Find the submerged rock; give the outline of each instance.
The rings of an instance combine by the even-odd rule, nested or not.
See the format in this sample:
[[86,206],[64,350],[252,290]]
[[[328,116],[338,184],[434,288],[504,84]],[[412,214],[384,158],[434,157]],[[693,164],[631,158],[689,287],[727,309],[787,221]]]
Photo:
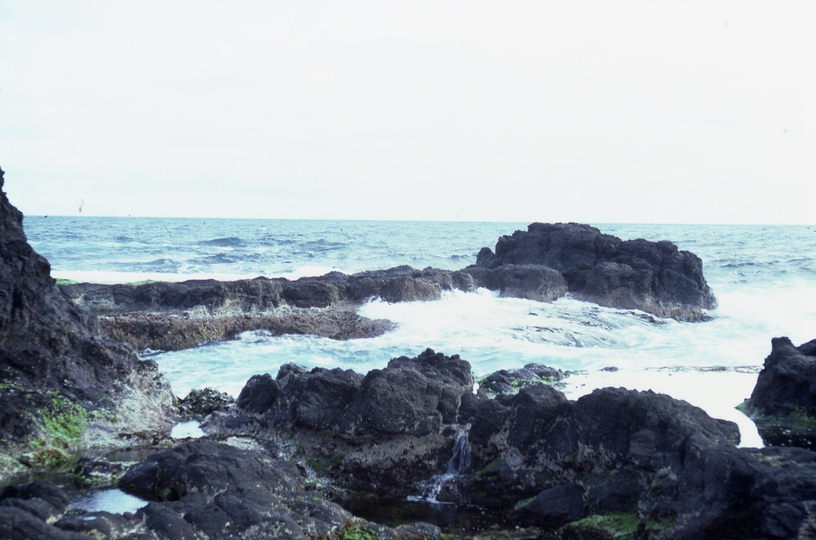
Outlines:
[[50,264],[28,245],[22,226],[23,217],[2,192],[4,171],[0,170],[0,457],[0,480],[28,468],[46,468],[56,466],[68,460],[72,452],[93,445],[124,444],[120,434],[169,430],[174,417],[173,398],[169,386],[153,361],[142,361],[127,344],[104,337],[95,319],[73,304],[56,285],[50,274]]
[[[490,277],[485,270],[501,274],[507,267],[518,268],[544,267],[559,272],[565,284],[564,290],[579,299],[594,302],[604,306],[628,309],[638,309],[663,317],[669,317],[686,321],[695,321],[704,318],[703,310],[712,309],[716,306],[715,298],[703,275],[701,259],[692,253],[678,250],[676,245],[668,241],[653,242],[642,239],[624,241],[588,225],[573,223],[559,223],[555,224],[533,223],[524,231],[516,231],[512,235],[499,238],[494,251],[485,247],[479,252],[474,273],[483,281],[489,281]],[[535,295],[541,285],[526,285],[523,279],[517,280],[511,285],[498,284],[504,294],[523,297],[527,294]],[[557,294],[559,287],[557,277],[549,277],[547,288]]]
[[758,376],[757,382],[751,396],[744,404],[744,410],[754,421],[765,444],[773,446],[798,446],[811,449],[816,448],[816,339],[796,347],[787,337],[772,338],[772,351],[764,362],[764,367]]

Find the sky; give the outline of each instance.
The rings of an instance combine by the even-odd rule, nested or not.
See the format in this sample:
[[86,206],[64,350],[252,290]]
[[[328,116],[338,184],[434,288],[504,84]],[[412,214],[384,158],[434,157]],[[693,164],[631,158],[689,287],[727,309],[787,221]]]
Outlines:
[[10,201],[28,215],[507,221],[573,221],[599,223],[727,223],[816,224],[816,1],[790,1],[476,1],[141,1],[137,2],[0,0],[0,160]]

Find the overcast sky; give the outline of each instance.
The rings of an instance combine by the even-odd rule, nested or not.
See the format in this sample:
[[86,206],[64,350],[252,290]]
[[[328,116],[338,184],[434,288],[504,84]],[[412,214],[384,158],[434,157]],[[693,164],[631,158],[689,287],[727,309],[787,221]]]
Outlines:
[[6,172],[6,191],[13,204],[28,214],[138,216],[692,223],[816,223],[816,1],[771,1],[457,2],[327,2],[37,1],[0,0],[0,165]]

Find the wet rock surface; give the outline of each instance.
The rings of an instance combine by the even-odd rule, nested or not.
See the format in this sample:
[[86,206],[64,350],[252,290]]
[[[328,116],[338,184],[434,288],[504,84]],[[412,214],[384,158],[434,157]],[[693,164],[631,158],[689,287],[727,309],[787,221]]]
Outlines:
[[[625,240],[602,233],[597,229],[588,225],[573,223],[559,223],[555,224],[533,223],[524,231],[517,231],[510,235],[499,238],[494,251],[484,247],[478,254],[476,267],[500,272],[509,265],[526,268],[543,267],[557,271],[562,277],[568,291],[576,298],[597,303],[604,306],[628,309],[639,309],[660,316],[689,321],[699,320],[704,317],[703,310],[715,308],[716,303],[713,293],[704,279],[701,259],[692,253],[680,250],[670,241],[653,242],[641,239]],[[554,278],[550,278],[552,291],[557,289]],[[526,290],[527,287],[512,286],[513,290]]]
[[94,318],[71,302],[56,285],[50,274],[50,264],[30,247],[23,232],[22,215],[9,201],[2,191],[4,173],[0,170],[0,458],[0,480],[30,468],[48,468],[67,461],[73,452],[91,445],[121,444],[119,433],[169,430],[174,416],[171,389],[153,361],[141,361],[129,345],[105,337]]
[[[711,418],[700,409],[665,395],[614,388],[600,389],[573,402],[551,385],[564,373],[539,365],[491,374],[476,391],[467,361],[428,350],[415,358],[401,357],[363,377],[352,372],[284,366],[276,379],[266,375],[251,378],[231,413],[210,417],[204,428],[213,434],[240,433],[265,441],[268,449],[286,453],[335,488],[336,501],[390,500],[432,493],[435,500],[490,509],[512,526],[536,530],[541,538],[616,537],[685,538],[787,538],[790,531],[808,527],[816,501],[814,454],[798,449],[736,449],[740,434],[733,423]],[[798,475],[802,476],[791,490],[781,487]],[[313,410],[326,410],[317,422]],[[632,529],[621,537],[621,527]]]
[[816,340],[812,340],[797,347],[786,337],[772,338],[772,351],[765,360],[764,365],[751,396],[744,404],[746,413],[754,420],[765,444],[775,446],[797,446],[810,449],[816,448]]
[[316,368],[310,371],[292,364],[283,366],[274,380],[269,374],[253,376],[242,390],[231,413],[213,415],[201,425],[205,432],[211,433],[252,435],[271,444],[284,440],[296,440],[294,448],[285,449],[302,457],[319,476],[326,477],[347,490],[392,498],[410,495],[416,484],[445,468],[461,426],[458,422],[465,396],[473,396],[474,381],[469,364],[456,355],[449,357],[429,349],[414,358],[401,357],[391,360],[385,369],[370,371],[365,377],[350,370]]

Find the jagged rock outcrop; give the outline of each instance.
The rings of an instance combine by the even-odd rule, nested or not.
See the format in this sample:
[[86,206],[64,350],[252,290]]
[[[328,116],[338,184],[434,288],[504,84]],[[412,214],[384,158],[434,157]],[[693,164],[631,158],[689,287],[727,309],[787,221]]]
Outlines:
[[409,495],[418,483],[445,467],[463,423],[460,415],[468,409],[467,402],[472,399],[474,382],[470,365],[456,355],[449,357],[429,349],[414,358],[400,357],[391,360],[386,368],[373,370],[364,376],[349,370],[316,368],[310,371],[292,364],[283,365],[275,379],[267,374],[253,376],[241,392],[231,413],[211,415],[202,426],[208,433],[249,434],[272,443],[282,440],[296,440],[295,455],[303,457],[318,474],[329,477],[339,485],[354,492],[393,497]]
[[816,453],[793,448],[738,449],[739,433],[735,423],[711,418],[703,410],[665,395],[606,387],[572,402],[552,385],[566,374],[537,364],[490,374],[475,391],[468,362],[429,350],[415,358],[401,357],[363,377],[351,371],[317,369],[309,371],[294,365],[285,365],[275,380],[269,375],[255,376],[248,382],[232,411],[213,414],[203,428],[218,435],[251,434],[273,451],[286,453],[335,487],[337,501],[360,497],[402,497],[421,494],[436,475],[454,470],[435,491],[437,499],[503,512],[508,526],[532,527],[541,538],[811,538],[816,526]]
[[541,266],[555,270],[563,276],[569,293],[576,298],[597,303],[603,306],[641,310],[663,317],[671,317],[679,320],[694,321],[704,317],[704,310],[716,307],[714,296],[703,275],[701,259],[692,253],[678,250],[676,245],[668,241],[653,242],[642,239],[624,240],[603,233],[589,225],[573,223],[559,223],[555,224],[533,223],[524,231],[516,231],[512,235],[499,238],[494,251],[486,247],[478,253],[476,267],[496,271],[508,265]]
[[90,445],[124,444],[131,433],[169,429],[173,418],[172,396],[168,382],[159,374],[155,362],[140,360],[130,346],[103,336],[95,320],[68,300],[50,276],[50,264],[30,247],[23,230],[23,216],[8,200],[2,189],[4,180],[0,169],[0,480],[26,467],[42,468],[56,465],[66,460],[71,452]]
[[797,347],[786,337],[772,338],[772,351],[764,361],[764,365],[751,396],[744,404],[744,410],[755,422],[765,444],[777,446],[798,446],[810,449],[816,448],[816,340],[812,340]]
[[709,540],[732,539],[758,540],[809,539],[816,538],[816,453],[797,448],[738,448],[719,447],[706,449],[690,456],[680,471],[667,471],[654,480],[639,500],[638,512],[646,529],[654,536],[682,540]]

